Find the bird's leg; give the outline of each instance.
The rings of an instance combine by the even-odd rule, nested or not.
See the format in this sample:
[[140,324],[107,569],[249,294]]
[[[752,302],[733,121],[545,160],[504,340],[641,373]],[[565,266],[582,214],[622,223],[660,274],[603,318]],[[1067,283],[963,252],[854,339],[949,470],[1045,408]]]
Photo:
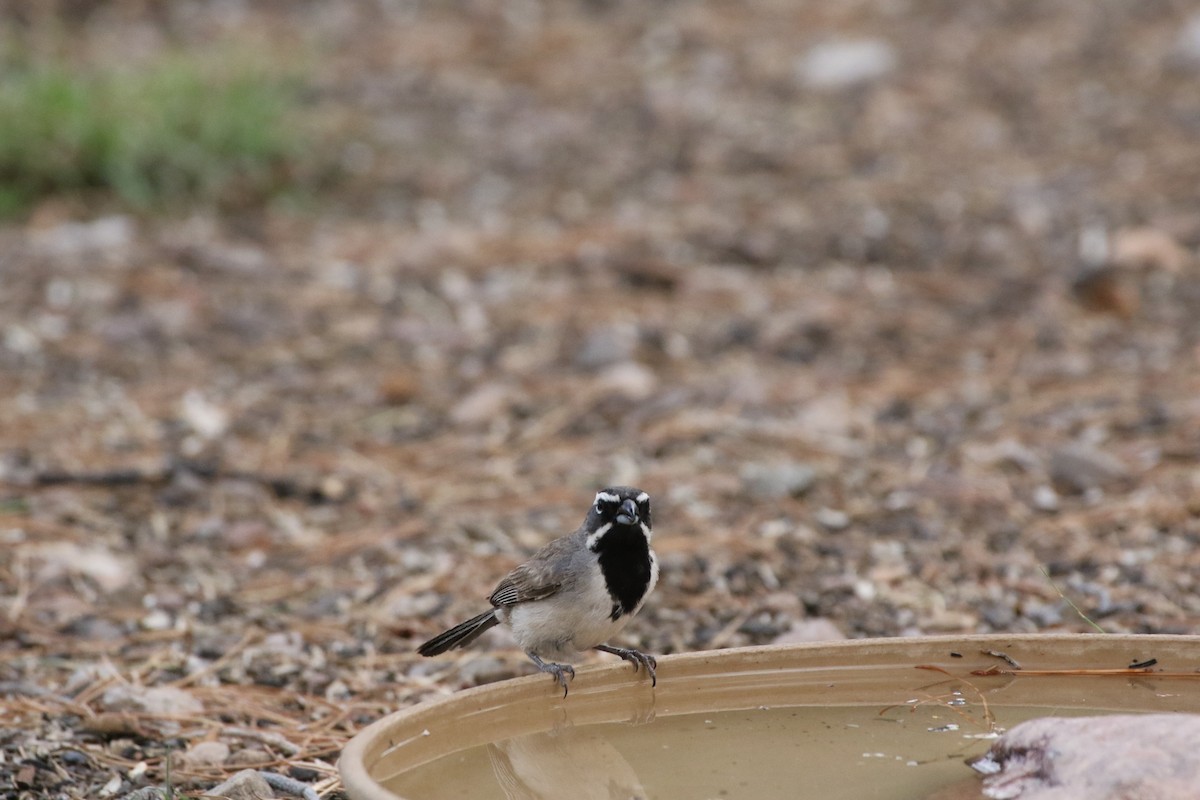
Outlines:
[[640,665],[644,667],[652,680],[652,686],[656,686],[656,660],[653,656],[634,649],[615,647],[602,644],[597,646],[593,649],[619,656],[623,659],[631,662],[636,673]]
[[565,699],[568,691],[568,675],[572,680],[575,675],[575,669],[570,665],[543,661],[540,657],[531,652],[527,652],[527,656],[532,660],[540,671],[549,673],[553,676],[555,680],[563,689]]

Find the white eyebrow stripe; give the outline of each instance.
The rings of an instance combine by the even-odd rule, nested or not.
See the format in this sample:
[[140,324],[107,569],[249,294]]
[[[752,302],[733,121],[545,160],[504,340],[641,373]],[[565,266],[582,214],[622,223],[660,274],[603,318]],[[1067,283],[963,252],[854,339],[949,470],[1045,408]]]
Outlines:
[[606,523],[594,532],[588,535],[586,540],[586,544],[589,550],[594,550],[599,541],[612,527],[612,523]]
[[595,500],[597,501],[604,500],[608,502],[615,503],[619,502],[619,497],[607,492],[601,491],[596,494]]
[[649,500],[649,496],[647,492],[642,492],[637,496],[636,501],[639,505]]

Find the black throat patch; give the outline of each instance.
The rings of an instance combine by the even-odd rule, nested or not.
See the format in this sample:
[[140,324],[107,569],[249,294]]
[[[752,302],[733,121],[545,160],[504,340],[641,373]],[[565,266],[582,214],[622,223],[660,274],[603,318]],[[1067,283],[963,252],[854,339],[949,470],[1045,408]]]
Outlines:
[[612,619],[616,619],[635,610],[645,595],[648,588],[651,574],[650,547],[639,527],[614,526],[597,543],[599,564],[609,592],[613,599]]

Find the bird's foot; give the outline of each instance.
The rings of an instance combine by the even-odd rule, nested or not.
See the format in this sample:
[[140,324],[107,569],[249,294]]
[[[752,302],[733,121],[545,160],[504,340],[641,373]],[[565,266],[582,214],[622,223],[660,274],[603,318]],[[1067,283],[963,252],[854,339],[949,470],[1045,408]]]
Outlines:
[[645,668],[652,681],[652,687],[656,685],[656,660],[653,656],[634,649],[615,647],[601,644],[593,649],[619,656],[623,659],[631,662],[635,671],[641,666]]
[[531,652],[526,654],[535,664],[540,671],[551,674],[558,685],[563,688],[564,700],[568,692],[568,680],[574,678],[575,672],[573,666],[569,665],[543,661],[540,657]]

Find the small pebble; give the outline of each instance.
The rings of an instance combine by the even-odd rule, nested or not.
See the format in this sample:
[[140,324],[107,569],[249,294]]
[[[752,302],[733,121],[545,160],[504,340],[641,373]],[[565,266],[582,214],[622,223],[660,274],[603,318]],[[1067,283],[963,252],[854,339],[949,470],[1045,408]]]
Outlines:
[[1200,12],[1194,12],[1187,21],[1181,26],[1174,45],[1174,56],[1180,64],[1193,68],[1200,69]]
[[1059,495],[1053,488],[1047,485],[1040,485],[1034,489],[1032,500],[1032,504],[1035,509],[1045,512],[1053,512],[1059,510]]
[[223,764],[230,754],[230,748],[227,744],[217,741],[203,741],[194,745],[183,754],[182,760],[188,767],[195,768],[213,767]]
[[817,478],[816,470],[806,463],[791,461],[781,462],[750,463],[743,466],[740,475],[743,487],[748,494],[757,498],[772,499],[800,496],[813,486]]
[[1131,477],[1128,468],[1116,457],[1093,446],[1081,443],[1073,443],[1059,448],[1050,456],[1049,469],[1055,486],[1075,494],[1084,494],[1090,490],[1110,488],[1125,482]]
[[821,43],[811,48],[796,66],[796,72],[802,83],[815,89],[840,89],[876,80],[895,70],[897,60],[895,49],[886,41],[879,39],[845,39]]
[[651,396],[657,387],[658,381],[654,372],[647,367],[635,362],[622,362],[611,366],[604,370],[597,380],[597,386],[603,390],[634,401],[643,400]]
[[237,773],[224,782],[206,792],[205,796],[224,798],[228,800],[270,800],[276,796],[267,781],[254,770],[248,769]]
[[487,383],[470,392],[451,409],[450,418],[455,424],[469,427],[489,422],[507,413],[512,397],[512,391],[506,386],[499,383]]
[[135,711],[168,716],[184,716],[203,712],[203,703],[187,690],[170,686],[148,687],[121,684],[114,686],[104,692],[100,700],[101,707],[109,711]]
[[809,642],[842,640],[846,638],[845,634],[830,620],[823,618],[814,618],[795,621],[788,630],[778,635],[771,643],[776,644],[791,644]]
[[630,360],[636,347],[638,335],[636,327],[626,324],[618,324],[602,327],[589,331],[574,357],[575,366],[585,369],[592,369]]
[[266,751],[258,748],[246,748],[233,753],[226,759],[225,764],[232,767],[247,767],[264,765],[269,763],[274,760],[273,756]]
[[[126,785],[120,775],[113,776],[99,791],[97,795],[101,798],[107,798],[116,795]],[[18,782],[20,782],[20,778],[18,775]]]
[[472,659],[463,664],[460,671],[463,680],[470,685],[479,685],[494,682],[513,677],[513,669],[499,659],[489,656],[481,656]]
[[1058,604],[1028,603],[1022,609],[1022,616],[1036,624],[1040,628],[1046,628],[1060,624],[1063,620],[1062,608]]
[[815,517],[816,521],[823,527],[831,531],[839,531],[843,530],[849,526],[850,519],[847,513],[838,509],[822,508],[816,512]]
[[172,624],[172,619],[169,613],[161,609],[156,609],[141,619],[140,624],[143,629],[150,631],[160,631],[169,629]]
[[302,766],[294,765],[289,767],[288,771],[291,777],[297,780],[308,783],[316,780],[320,777],[320,773],[316,770]]

